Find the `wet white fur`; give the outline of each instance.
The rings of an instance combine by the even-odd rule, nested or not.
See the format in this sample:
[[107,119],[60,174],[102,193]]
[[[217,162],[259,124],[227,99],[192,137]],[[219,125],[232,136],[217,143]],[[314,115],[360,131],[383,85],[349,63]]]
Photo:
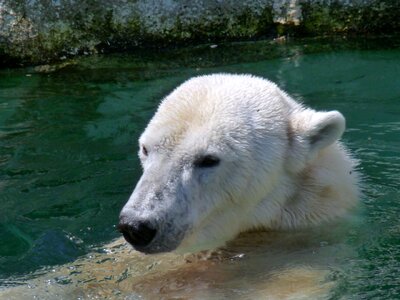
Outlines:
[[[173,226],[190,225],[179,247],[179,251],[194,251],[219,246],[244,231],[256,229],[291,230],[330,221],[342,216],[358,203],[358,179],[354,169],[355,163],[338,140],[345,129],[345,118],[338,111],[318,112],[301,105],[268,80],[248,75],[215,74],[193,78],[185,82],[165,98],[140,139],[140,145],[145,146],[149,153],[147,157],[140,151],[149,196],[156,194],[161,185],[179,185],[179,188],[167,187],[176,193],[165,198],[154,211],[143,210],[140,217],[162,218],[165,211],[177,211],[177,217]],[[213,168],[200,169],[193,166],[194,158],[209,154],[221,158],[221,163]],[[186,217],[180,216],[182,201],[176,200],[184,195],[189,203],[189,211]],[[134,193],[126,207],[132,207],[132,202],[137,201]],[[147,206],[155,200],[150,196],[144,200]],[[161,179],[165,177],[175,178],[166,182]]]

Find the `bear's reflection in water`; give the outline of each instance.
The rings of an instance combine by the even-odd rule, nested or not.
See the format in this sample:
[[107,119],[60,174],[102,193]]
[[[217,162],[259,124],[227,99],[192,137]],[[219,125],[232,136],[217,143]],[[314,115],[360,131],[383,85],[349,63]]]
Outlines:
[[145,255],[135,251],[121,238],[105,246],[99,251],[79,259],[73,263],[56,268],[31,280],[25,285],[0,291],[0,298],[15,299],[31,299],[35,296],[39,299],[79,299],[233,299],[326,299],[334,290],[341,272],[341,264],[352,255],[350,247],[344,244],[343,238],[349,230],[348,226],[338,225],[311,230],[294,232],[256,232],[243,234],[220,250],[187,255],[170,254]]

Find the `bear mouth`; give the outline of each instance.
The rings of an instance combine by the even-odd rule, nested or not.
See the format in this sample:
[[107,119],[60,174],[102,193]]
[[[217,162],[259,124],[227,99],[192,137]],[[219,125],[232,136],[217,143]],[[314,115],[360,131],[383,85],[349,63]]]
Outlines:
[[163,241],[162,237],[159,237],[161,238],[155,240],[150,244],[145,246],[135,245],[131,244],[127,239],[128,242],[135,250],[145,254],[155,254],[166,253],[174,251],[179,247],[181,241],[175,241],[171,239],[166,240],[168,241]]
[[170,226],[159,226],[162,228],[157,229],[148,223],[144,222],[139,223],[137,222],[127,223],[121,222],[118,226],[118,230],[123,236],[126,241],[136,250],[145,254],[153,254],[171,252],[177,249],[181,243],[187,230],[177,229]]

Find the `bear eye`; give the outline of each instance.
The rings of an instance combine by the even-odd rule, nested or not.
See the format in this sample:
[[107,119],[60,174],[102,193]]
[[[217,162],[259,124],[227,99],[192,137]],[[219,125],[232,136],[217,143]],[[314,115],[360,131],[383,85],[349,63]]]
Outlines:
[[210,155],[206,155],[197,159],[194,163],[195,167],[202,168],[209,168],[217,166],[220,162],[220,159],[214,156]]
[[141,147],[142,152],[144,156],[148,156],[148,152],[147,148],[143,145]]

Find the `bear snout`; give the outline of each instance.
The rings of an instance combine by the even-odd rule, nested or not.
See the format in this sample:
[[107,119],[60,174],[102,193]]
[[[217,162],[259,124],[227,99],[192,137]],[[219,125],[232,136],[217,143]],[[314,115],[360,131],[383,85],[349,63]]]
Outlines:
[[149,222],[143,221],[136,221],[131,223],[125,222],[122,220],[118,226],[118,230],[122,233],[126,241],[130,243],[133,247],[139,250],[147,246],[152,242],[156,235],[157,231]]

